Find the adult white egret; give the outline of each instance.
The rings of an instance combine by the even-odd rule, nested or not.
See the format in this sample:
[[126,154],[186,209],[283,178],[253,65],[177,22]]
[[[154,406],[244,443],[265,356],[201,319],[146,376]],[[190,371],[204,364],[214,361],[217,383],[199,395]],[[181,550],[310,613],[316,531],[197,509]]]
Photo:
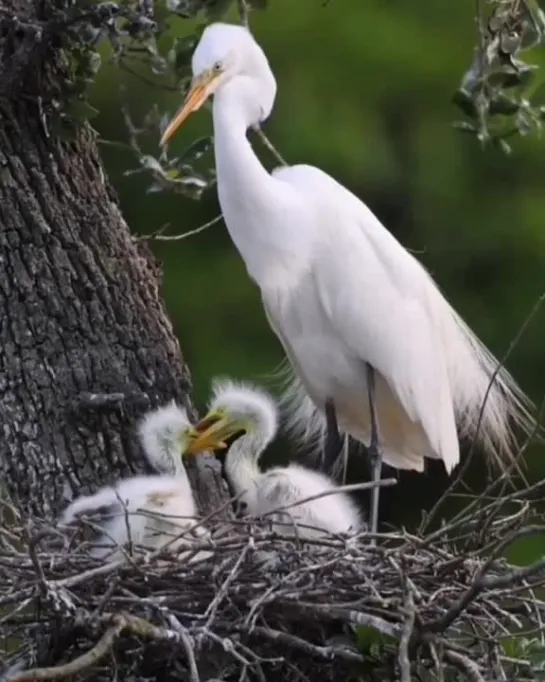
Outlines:
[[195,438],[199,435],[192,426],[185,411],[173,402],[146,414],[139,426],[139,435],[146,457],[153,467],[163,475],[138,476],[122,480],[113,486],[104,487],[93,495],[80,497],[70,504],[61,516],[60,522],[65,525],[72,523],[84,516],[96,522],[102,533],[91,549],[91,554],[98,558],[121,559],[124,555],[122,547],[130,543],[134,549],[139,548],[157,549],[166,546],[173,552],[177,552],[191,544],[197,534],[202,536],[206,532],[199,527],[194,528],[197,512],[193,495],[182,459],[183,453],[194,453]]
[[347,533],[360,530],[364,524],[356,504],[347,493],[340,492],[304,502],[306,498],[334,490],[337,486],[329,477],[294,463],[261,471],[259,465],[259,458],[277,434],[277,408],[273,399],[262,390],[247,383],[237,383],[227,379],[218,379],[213,382],[212,396],[208,413],[195,427],[200,433],[194,444],[195,452],[222,447],[224,441],[235,435],[241,434],[227,450],[224,467],[226,478],[250,517],[267,517],[277,532],[291,536],[295,534],[302,538],[314,538],[325,533]]
[[[269,174],[257,158],[246,136],[247,129],[266,119],[272,111],[277,86],[265,54],[245,27],[218,23],[205,29],[192,57],[193,81],[185,102],[164,131],[161,144],[168,142],[187,117],[213,95],[214,146],[219,199],[226,226],[246,265],[250,277],[259,285],[268,321],[284,347],[294,372],[292,420],[303,431],[321,427],[322,420],[311,414],[332,405],[341,431],[368,445],[374,480],[380,477],[382,459],[392,467],[423,471],[425,458],[441,459],[449,473],[460,460],[458,434],[478,439],[491,459],[500,464],[512,460],[516,444],[512,426],[517,425],[527,432],[532,429],[531,404],[506,370],[502,369],[494,376],[498,363],[447,302],[427,271],[385,228],[371,211],[355,196],[323,171],[307,165],[282,167]],[[378,487],[372,494],[371,529],[376,530],[378,510]]]

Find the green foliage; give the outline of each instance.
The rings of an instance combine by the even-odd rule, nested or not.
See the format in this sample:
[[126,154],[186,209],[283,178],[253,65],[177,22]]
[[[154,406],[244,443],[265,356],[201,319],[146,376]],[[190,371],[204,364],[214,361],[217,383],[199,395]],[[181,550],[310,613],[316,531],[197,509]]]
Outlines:
[[360,626],[354,628],[354,636],[358,650],[365,654],[370,658],[379,661],[386,655],[393,655],[397,648],[397,640],[370,627],[364,627]]
[[461,86],[454,96],[454,101],[472,122],[464,121],[454,123],[460,130],[476,135],[482,143],[492,142],[508,153],[512,150],[506,138],[541,131],[542,123],[545,118],[545,106],[540,105],[536,97],[532,97],[542,82],[538,65],[527,63],[523,58],[526,53],[545,41],[545,14],[535,0],[509,0],[490,4],[491,10],[489,16],[485,17],[480,14],[477,18],[480,38],[472,66],[464,76]]
[[543,639],[543,632],[541,636],[527,637],[511,637],[504,639],[501,643],[505,656],[512,659],[514,679],[529,680],[535,680],[541,682],[545,681],[545,643]]

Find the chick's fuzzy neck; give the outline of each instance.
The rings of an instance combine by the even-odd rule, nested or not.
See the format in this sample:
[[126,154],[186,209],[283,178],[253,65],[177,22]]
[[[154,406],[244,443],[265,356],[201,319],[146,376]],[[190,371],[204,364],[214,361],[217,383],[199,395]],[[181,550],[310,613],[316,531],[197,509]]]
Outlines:
[[225,463],[225,473],[236,494],[246,491],[251,491],[256,481],[262,473],[259,464],[259,459],[266,445],[263,441],[262,437],[255,434],[245,434],[232,444],[226,456]]

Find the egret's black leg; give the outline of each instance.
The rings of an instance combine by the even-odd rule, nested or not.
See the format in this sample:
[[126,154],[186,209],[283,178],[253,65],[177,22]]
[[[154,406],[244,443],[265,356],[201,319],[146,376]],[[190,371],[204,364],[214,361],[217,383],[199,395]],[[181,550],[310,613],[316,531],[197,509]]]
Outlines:
[[342,446],[342,442],[339,431],[335,407],[332,399],[328,398],[325,403],[326,431],[326,438],[322,455],[322,471],[328,475],[332,475],[337,461],[341,453]]
[[[367,363],[367,374],[368,392],[370,412],[371,432],[370,444],[368,450],[371,465],[372,475],[372,481],[376,482],[381,479],[382,461],[382,454],[380,450],[379,443],[378,421],[377,419],[375,395],[375,375],[373,367]],[[370,529],[371,533],[376,533],[378,528],[379,502],[379,496],[380,488],[377,486],[372,489],[371,494]]]

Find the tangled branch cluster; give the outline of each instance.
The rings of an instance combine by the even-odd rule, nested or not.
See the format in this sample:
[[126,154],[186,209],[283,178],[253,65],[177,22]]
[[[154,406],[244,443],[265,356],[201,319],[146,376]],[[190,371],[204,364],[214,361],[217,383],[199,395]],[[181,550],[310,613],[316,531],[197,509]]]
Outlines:
[[[434,531],[382,533],[374,537],[364,534],[355,541],[338,538],[303,543],[274,536],[264,525],[235,521],[211,526],[212,536],[194,548],[194,560],[153,555],[136,557],[125,564],[98,564],[87,556],[82,545],[70,550],[67,539],[54,528],[16,528],[1,531],[0,580],[0,623],[4,633],[1,678],[14,682],[68,678],[83,672],[98,680],[155,677],[162,675],[181,680],[324,680],[331,679],[483,681],[543,679],[545,664],[545,601],[535,592],[545,584],[545,559],[523,568],[510,566],[502,556],[506,548],[522,536],[545,532],[530,512],[540,485],[496,498],[487,493],[469,502],[461,514]],[[25,533],[29,539],[24,547],[18,541]]]

